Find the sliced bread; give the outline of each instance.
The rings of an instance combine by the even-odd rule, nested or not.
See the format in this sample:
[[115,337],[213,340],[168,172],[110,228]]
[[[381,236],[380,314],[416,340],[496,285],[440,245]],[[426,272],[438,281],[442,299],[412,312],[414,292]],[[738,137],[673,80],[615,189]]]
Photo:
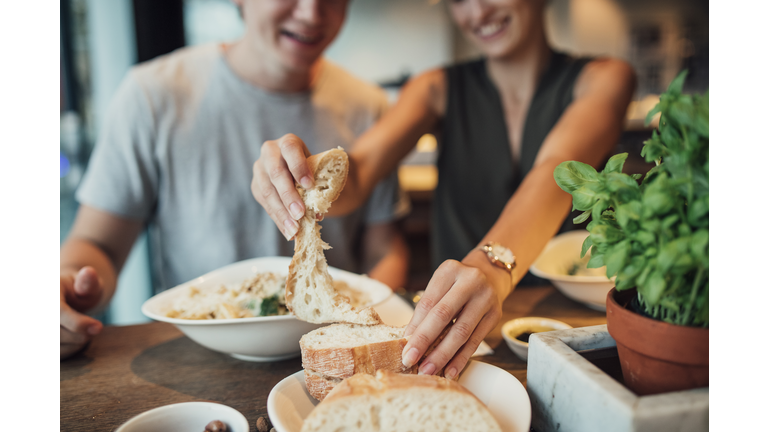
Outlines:
[[[312,396],[321,401],[330,390],[342,380],[358,373],[374,374],[379,370],[386,370],[396,373],[413,374],[417,373],[420,363],[409,368],[402,364],[402,352],[407,342],[407,338],[403,336],[405,328],[388,326],[383,324],[371,326],[348,324],[335,324],[308,332],[300,340],[302,363],[305,370],[305,382],[308,390]],[[428,348],[422,360],[426,358],[444,338],[451,326],[450,324]],[[435,375],[442,375],[445,371],[441,369]]]
[[340,294],[334,289],[324,253],[330,246],[321,239],[318,219],[329,210],[332,202],[337,199],[345,184],[348,171],[348,156],[340,147],[309,157],[307,161],[314,175],[315,185],[310,190],[297,186],[306,208],[305,214],[299,221],[299,227],[295,240],[294,255],[289,267],[285,293],[286,306],[298,319],[313,323],[330,323],[339,322],[372,325],[381,323],[381,319],[372,308],[354,308],[348,298]]
[[357,374],[342,381],[331,390],[322,402],[316,406],[304,421],[301,432],[311,431],[320,432],[327,431],[340,432],[363,431],[392,432],[400,431],[423,432],[460,430],[465,431],[500,432],[501,428],[486,406],[470,392],[454,381],[431,375],[409,375],[380,370],[375,375]]
[[384,369],[396,372],[404,372],[407,368],[402,363],[402,351],[407,342],[403,335],[404,328],[394,327],[383,325],[370,326],[343,324],[336,324],[314,330],[301,337],[300,344],[303,367],[320,373],[328,377],[343,379],[358,373],[374,374],[376,370]]

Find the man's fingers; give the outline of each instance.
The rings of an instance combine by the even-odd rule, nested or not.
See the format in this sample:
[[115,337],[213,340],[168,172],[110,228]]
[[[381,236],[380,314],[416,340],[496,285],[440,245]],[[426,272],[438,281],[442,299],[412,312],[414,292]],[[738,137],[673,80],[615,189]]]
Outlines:
[[269,176],[264,168],[260,166],[261,159],[254,164],[254,179],[252,185],[252,192],[261,205],[262,205],[285,237],[289,240],[293,238],[298,230],[298,225],[295,219],[290,215],[273,184]]
[[[293,173],[289,167],[287,157],[291,158],[290,163],[295,165],[303,163],[305,171],[309,172],[306,162],[306,158],[298,145],[292,142],[299,139],[294,136],[292,141],[288,135],[277,141],[268,141],[263,144],[259,160],[260,166],[266,173],[277,195],[282,202],[281,206],[288,210],[294,220],[300,219],[304,214],[304,207],[303,202],[296,188],[295,183],[298,179],[294,180]],[[301,178],[312,174],[300,173]],[[265,192],[272,193],[268,188]]]
[[497,314],[495,310],[490,310],[483,318],[477,326],[467,342],[459,350],[445,367],[445,377],[449,379],[455,379],[465,366],[487,334],[491,332],[496,325],[500,318],[500,314]]
[[93,318],[78,312],[73,309],[66,304],[60,304],[60,326],[69,332],[81,334],[85,336],[93,336],[100,333],[103,328],[103,324],[99,321]]
[[313,174],[310,170],[306,160],[310,154],[305,144],[300,138],[293,134],[286,134],[278,140],[278,145],[283,158],[294,179],[306,189],[310,188],[314,185]]
[[404,333],[406,337],[412,335],[417,328],[436,304],[440,301],[451,288],[455,282],[455,274],[456,266],[462,265],[455,260],[448,260],[443,263],[435,272],[429,282],[425,291],[415,308],[414,313]]
[[60,325],[60,345],[70,345],[81,346],[86,343],[90,339],[86,334],[72,332]]

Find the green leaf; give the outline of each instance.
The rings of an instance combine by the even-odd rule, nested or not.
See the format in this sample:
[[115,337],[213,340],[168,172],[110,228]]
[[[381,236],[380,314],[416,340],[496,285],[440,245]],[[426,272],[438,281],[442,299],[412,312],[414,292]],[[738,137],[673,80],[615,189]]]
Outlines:
[[573,200],[573,205],[574,209],[583,211],[590,210],[597,201],[599,197],[595,192],[588,188],[582,186],[572,192]]
[[602,217],[602,213],[608,208],[608,204],[606,200],[602,199],[600,199],[593,205],[592,210],[593,218],[598,218],[598,219]]
[[688,72],[687,68],[679,73],[675,79],[671,82],[667,89],[666,93],[673,95],[678,95],[682,93],[683,85]]
[[583,242],[581,251],[580,258],[583,258],[592,246],[592,240],[590,236],[587,236]]
[[663,275],[660,271],[653,271],[647,279],[645,294],[645,298],[647,302],[651,305],[657,305],[666,287],[666,281]]
[[647,231],[640,230],[634,233],[634,239],[640,243],[644,246],[648,246],[654,244],[656,240],[655,236],[651,233]]
[[617,154],[613,156],[607,161],[605,169],[604,168],[603,173],[621,173],[623,169],[623,166],[628,156],[628,153],[623,153]]
[[663,215],[670,211],[675,206],[675,202],[669,194],[662,191],[655,191],[650,189],[646,189],[643,195],[643,207],[648,210],[649,210],[651,215]]
[[616,209],[615,213],[616,219],[620,226],[626,229],[628,225],[630,220],[639,221],[641,216],[642,209],[642,205],[637,201],[632,201],[625,204],[619,205]]
[[637,174],[632,174],[630,175],[634,180],[638,180],[642,179],[643,175],[638,173]]
[[554,174],[555,180],[559,187],[570,194],[575,190],[581,187],[586,183],[591,182],[597,182],[599,177],[597,172],[592,166],[576,161],[568,161],[560,163],[555,169]]
[[611,244],[616,243],[620,241],[624,238],[624,233],[620,230],[609,225],[605,224],[596,226],[590,233],[590,236],[594,244],[607,243]]
[[689,242],[689,238],[685,237],[686,238],[678,238],[669,242],[662,247],[659,253],[657,261],[659,271],[665,273],[671,268],[682,255],[687,253]]
[[668,229],[671,227],[680,219],[678,215],[674,214],[673,214],[664,218],[661,223],[661,228],[664,230]]
[[708,258],[708,229],[699,229],[692,234],[691,239],[689,245],[691,253],[694,258],[699,261],[703,261]]
[[627,259],[630,247],[629,240],[623,240],[611,248],[610,252],[605,254],[605,260],[607,276],[610,278],[617,274],[619,270],[623,267]]
[[709,212],[709,196],[707,195],[698,199],[697,199],[689,206],[688,211],[688,219],[689,223],[693,224],[697,224],[699,220],[705,217]]
[[582,223],[588,219],[591,214],[591,210],[587,210],[572,220],[574,224],[578,224]]
[[604,257],[602,254],[596,253],[593,252],[589,261],[587,265],[587,268],[599,268],[604,266],[605,265],[604,261]]
[[657,113],[661,112],[661,107],[659,103],[658,103],[647,113],[644,124],[647,127],[651,122],[653,118]]

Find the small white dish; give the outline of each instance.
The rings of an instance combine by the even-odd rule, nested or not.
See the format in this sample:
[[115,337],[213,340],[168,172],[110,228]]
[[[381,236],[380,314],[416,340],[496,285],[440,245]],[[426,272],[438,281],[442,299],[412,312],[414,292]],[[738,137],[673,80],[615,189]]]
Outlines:
[[[151,319],[176,325],[184,334],[197,343],[207,348],[228,354],[241,360],[263,362],[274,361],[300,356],[299,339],[305,334],[324,325],[301,321],[291,314],[287,315],[215,320],[190,320],[165,317],[166,312],[171,309],[178,296],[186,295],[191,285],[203,290],[241,282],[260,272],[273,272],[287,276],[291,257],[265,257],[241,261],[224,267],[156,295],[145,302],[142,307],[142,312]],[[367,306],[373,306],[388,325],[405,325],[409,322],[413,309],[395,295],[387,285],[368,277],[329,267],[329,274],[335,279],[345,281],[352,287],[366,293],[372,301]]]
[[510,349],[522,360],[527,361],[528,353],[528,342],[518,339],[519,336],[528,333],[540,333],[558,330],[571,329],[571,326],[563,322],[552,319],[540,317],[524,317],[511,320],[503,324],[501,331],[503,337]]
[[[457,381],[484,403],[498,422],[503,432],[529,432],[531,423],[531,406],[529,397],[524,387],[517,378],[502,369],[486,363],[470,360]],[[267,403],[268,415],[277,432],[300,432],[304,420],[319,402],[307,392],[303,371],[299,371],[280,381],[270,392]]]
[[249,424],[246,418],[238,411],[228,406],[222,404],[206,402],[187,402],[163,406],[147,411],[132,418],[118,428],[115,432],[181,432],[196,431],[203,432],[207,424],[214,420],[218,420],[226,424],[229,432],[249,432]]
[[530,272],[539,277],[550,280],[556,288],[566,296],[595,310],[605,311],[605,305],[608,292],[615,286],[614,278],[610,279],[606,276],[605,266],[598,269],[587,269],[592,275],[568,275],[569,268],[582,261],[580,257],[583,242],[590,233],[585,230],[577,230],[561,234],[551,239],[534,263],[530,266]]

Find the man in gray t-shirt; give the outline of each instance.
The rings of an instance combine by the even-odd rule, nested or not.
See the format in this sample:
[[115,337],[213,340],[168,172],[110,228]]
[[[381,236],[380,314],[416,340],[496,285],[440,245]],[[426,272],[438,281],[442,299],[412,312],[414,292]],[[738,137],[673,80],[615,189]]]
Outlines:
[[[379,88],[360,81],[321,57],[324,48],[332,41],[343,21],[347,1],[290,4],[276,0],[241,1],[246,28],[244,38],[230,45],[208,45],[181,49],[132,68],[114,97],[87,172],[76,195],[81,206],[71,233],[61,250],[61,357],[70,356],[101,330],[101,323],[84,313],[106,305],[114,292],[117,275],[139,233],[147,227],[151,244],[152,271],[155,290],[167,289],[234,261],[263,256],[292,256],[293,249],[261,206],[251,198],[252,163],[259,158],[262,143],[290,132],[300,132],[312,154],[339,146],[349,150],[354,140],[378,119],[386,108],[386,96]],[[323,237],[333,248],[325,252],[330,265],[371,276],[391,285],[403,284],[407,268],[407,251],[394,223],[408,208],[394,174],[379,185],[365,207],[346,216],[323,220]]]

